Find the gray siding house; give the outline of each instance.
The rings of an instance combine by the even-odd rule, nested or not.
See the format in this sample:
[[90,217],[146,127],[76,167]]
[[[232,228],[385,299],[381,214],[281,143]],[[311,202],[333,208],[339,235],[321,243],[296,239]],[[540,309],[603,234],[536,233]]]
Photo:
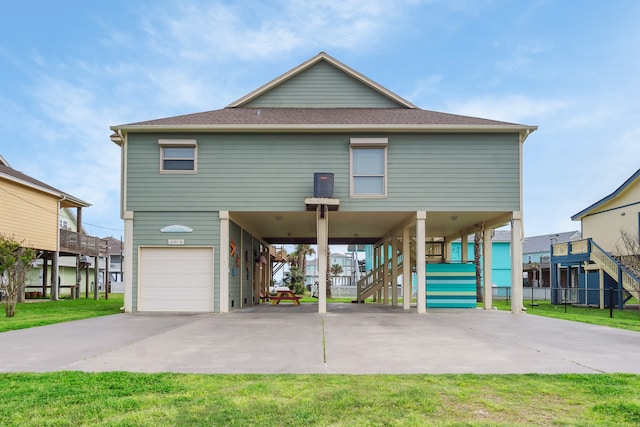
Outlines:
[[[394,253],[411,254],[400,268],[400,275],[427,269],[425,249],[432,240],[451,242],[481,229],[490,241],[491,230],[511,223],[513,239],[513,312],[521,312],[522,242],[522,146],[527,136],[538,127],[435,112],[421,109],[323,52],[220,110],[114,126],[111,139],[122,148],[122,215],[125,225],[125,311],[224,312],[260,303],[260,295],[270,282],[270,244],[305,243],[318,245],[320,284],[326,276],[326,249],[329,244],[366,244],[395,248]],[[325,289],[321,286],[318,309],[321,314],[327,311]],[[417,293],[417,312],[426,311],[424,291]],[[425,275],[418,275],[418,289],[425,289]],[[410,309],[411,295],[404,295],[404,308]],[[330,185],[317,191],[326,177]],[[491,262],[489,243],[484,258]]]

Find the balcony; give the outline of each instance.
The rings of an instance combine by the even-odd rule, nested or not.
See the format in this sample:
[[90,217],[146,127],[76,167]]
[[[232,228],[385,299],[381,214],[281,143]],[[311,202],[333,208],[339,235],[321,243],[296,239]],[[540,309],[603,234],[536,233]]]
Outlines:
[[87,235],[64,229],[60,229],[60,245],[59,250],[61,254],[67,254],[91,256],[107,256],[108,252],[107,241],[96,237]]

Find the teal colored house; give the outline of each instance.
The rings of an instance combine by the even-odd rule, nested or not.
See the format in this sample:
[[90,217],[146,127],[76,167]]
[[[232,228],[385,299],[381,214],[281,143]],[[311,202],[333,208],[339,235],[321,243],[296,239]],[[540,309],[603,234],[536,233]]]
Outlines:
[[[511,237],[509,231],[501,230],[496,230],[492,240],[491,251],[492,249],[492,264],[491,262],[492,271],[491,275],[492,279],[492,284],[500,288],[511,287],[512,283],[511,258]],[[451,243],[451,262],[461,262],[462,257],[461,244],[460,240]],[[473,236],[469,236],[468,243],[468,252],[471,256],[471,260],[473,260]]]
[[[450,243],[480,229],[490,238],[491,230],[511,223],[514,237],[522,235],[522,146],[537,127],[430,111],[422,109],[327,54],[322,52],[219,110],[113,126],[111,140],[121,147],[122,167],[121,213],[125,223],[125,311],[225,312],[259,303],[271,280],[272,244],[317,244],[319,283],[325,283],[327,245],[373,245],[376,260],[373,275],[362,280],[360,296],[386,289],[385,282],[410,275],[412,271],[425,271],[436,241]],[[317,312],[327,312],[326,289],[321,285]],[[426,294],[418,291],[416,310],[422,314],[426,309]],[[521,252],[517,251],[512,263],[512,273],[521,275]],[[425,289],[426,276],[418,275],[418,289]],[[522,310],[514,289],[514,312]],[[407,293],[402,304],[408,310],[411,297]],[[390,295],[389,303],[397,303],[398,295]]]

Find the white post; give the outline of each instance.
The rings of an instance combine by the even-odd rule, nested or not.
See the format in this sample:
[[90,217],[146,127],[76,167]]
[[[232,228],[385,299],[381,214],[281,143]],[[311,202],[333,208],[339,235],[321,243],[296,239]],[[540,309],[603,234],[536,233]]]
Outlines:
[[466,264],[469,260],[468,241],[468,235],[465,231],[461,236],[461,262]]
[[230,245],[229,224],[230,224],[228,211],[219,211],[220,227],[220,246],[219,250],[220,256],[220,262],[219,273],[220,277],[219,294],[219,309],[221,313],[225,313],[229,312],[229,251]]
[[425,249],[426,235],[426,211],[417,211],[416,222],[416,261],[417,283],[417,312],[420,314],[426,314],[426,257]]
[[392,253],[391,260],[391,270],[392,302],[393,307],[398,305],[398,276],[397,272],[398,256],[398,241],[397,236],[393,235],[392,237],[391,246]]
[[319,293],[318,298],[318,311],[321,315],[327,312],[327,296],[326,292],[327,276],[327,271],[328,231],[328,210],[326,206],[320,205],[316,208],[317,225],[318,271],[318,280],[319,284],[318,289]]
[[484,310],[492,310],[492,238],[490,229],[484,229],[482,237],[482,263],[484,288],[483,297]]
[[523,282],[522,278],[523,274],[522,261],[522,235],[523,231],[522,222],[522,213],[519,211],[514,211],[512,216],[511,225],[511,243],[512,265],[512,292],[511,313],[522,313],[523,309]]
[[410,231],[409,227],[404,227],[402,231],[402,240],[403,244],[402,248],[403,258],[403,308],[407,310],[410,309],[412,293],[411,259],[410,238]]
[[[133,227],[134,211],[126,211],[123,216],[124,222],[124,233],[125,237],[124,244],[124,264],[125,268],[123,277],[124,285],[124,302],[125,312],[129,313],[133,311],[133,264]],[[57,286],[57,277],[54,285]]]
[[383,293],[383,302],[385,305],[388,304],[389,290],[389,246],[387,242],[383,242],[382,247],[381,245],[382,251],[381,259],[383,263],[382,267],[383,283],[382,291]]

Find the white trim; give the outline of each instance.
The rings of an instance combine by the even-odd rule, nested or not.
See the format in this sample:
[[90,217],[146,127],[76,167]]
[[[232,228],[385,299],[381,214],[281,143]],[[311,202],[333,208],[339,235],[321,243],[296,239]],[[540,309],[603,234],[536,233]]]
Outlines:
[[[350,198],[355,198],[359,199],[364,198],[387,198],[387,193],[388,170],[387,165],[387,152],[388,144],[381,142],[376,142],[372,143],[371,141],[386,141],[388,138],[352,138],[351,140],[349,153],[350,155],[349,169],[350,191]],[[355,182],[353,162],[354,158],[354,150],[379,149],[383,149],[383,188],[381,194],[367,194],[355,193]],[[380,177],[380,175],[358,175],[358,177]],[[363,142],[354,142],[354,140],[362,140]]]
[[350,138],[350,145],[360,147],[379,147],[388,146],[388,138]]
[[174,147],[186,146],[193,147],[197,147],[197,140],[193,139],[159,139],[158,141],[158,145],[165,146]]
[[[124,263],[125,267],[124,272],[124,306],[125,312],[129,313],[133,311],[133,303],[132,299],[133,295],[133,229],[133,221],[134,213],[131,211],[126,211],[123,216],[125,232],[124,245],[123,252],[124,250]],[[138,270],[139,268],[139,253],[138,255]]]
[[[160,174],[196,174],[198,167],[198,147],[196,139],[159,139],[158,144],[160,147]],[[164,169],[164,162],[167,160],[191,160],[188,159],[165,157],[164,152],[165,148],[193,148],[193,169]]]
[[417,304],[417,314],[425,314],[427,310],[426,307],[426,250],[425,246],[426,240],[426,221],[427,215],[426,211],[416,211],[416,263],[417,285],[417,294],[416,298]]
[[[229,313],[229,254],[230,236],[229,231],[230,219],[228,211],[219,211],[220,233],[220,249],[219,286],[219,309],[221,313]],[[215,298],[215,291],[214,293],[214,300]]]
[[199,132],[203,131],[218,132],[228,132],[237,131],[248,132],[312,132],[323,131],[327,132],[358,131],[362,132],[375,131],[399,132],[406,133],[423,132],[446,133],[507,133],[526,132],[530,133],[537,130],[537,126],[515,125],[456,125],[434,124],[367,124],[282,124],[184,124],[162,125],[147,125],[133,124],[134,125],[111,126],[112,130],[151,132],[171,131],[188,132]]

